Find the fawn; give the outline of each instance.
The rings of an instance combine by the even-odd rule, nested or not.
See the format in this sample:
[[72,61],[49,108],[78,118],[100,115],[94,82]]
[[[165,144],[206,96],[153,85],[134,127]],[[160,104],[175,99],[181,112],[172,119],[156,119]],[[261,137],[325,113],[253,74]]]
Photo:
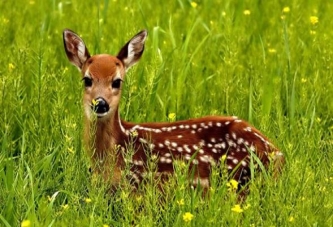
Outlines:
[[[63,33],[65,51],[70,62],[81,71],[85,88],[83,98],[85,117],[85,140],[91,155],[93,171],[101,174],[112,187],[118,187],[122,177],[128,177],[133,187],[138,187],[144,178],[147,170],[147,164],[152,156],[157,157],[157,175],[166,177],[174,172],[174,160],[186,161],[192,174],[191,183],[194,187],[200,186],[204,189],[209,188],[212,166],[221,164],[221,158],[224,154],[226,167],[231,175],[230,177],[238,181],[240,187],[246,185],[251,177],[250,160],[254,154],[266,169],[272,163],[275,172],[279,171],[284,162],[284,156],[278,149],[273,146],[263,134],[246,122],[236,117],[208,116],[202,118],[179,121],[169,123],[145,123],[137,124],[121,120],[118,108],[121,96],[121,89],[126,71],[138,61],[142,55],[147,34],[146,30],[141,31],[128,41],[116,56],[101,54],[91,56],[82,39],[71,30],[66,29]],[[124,176],[125,159],[130,143],[134,151],[130,163],[130,176]]]

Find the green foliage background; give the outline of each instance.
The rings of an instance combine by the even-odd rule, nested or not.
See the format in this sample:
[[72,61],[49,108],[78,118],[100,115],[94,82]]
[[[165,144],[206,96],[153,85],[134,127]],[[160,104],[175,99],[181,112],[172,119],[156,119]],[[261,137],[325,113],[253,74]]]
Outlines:
[[[243,226],[333,226],[333,220],[333,167],[332,160],[333,137],[333,83],[332,76],[333,38],[332,20],[333,2],[326,0],[261,1],[203,0],[194,2],[183,0],[174,1],[112,0],[87,1],[75,0],[19,0],[0,2],[0,182],[0,226],[20,226],[23,220],[29,220],[32,226]],[[69,28],[81,35],[92,54],[103,53],[116,54],[133,35],[145,27],[149,32],[145,52],[140,62],[127,75],[121,102],[121,114],[124,119],[135,122],[158,121],[168,121],[168,113],[175,113],[177,120],[208,115],[236,115],[250,122],[267,135],[285,154],[287,162],[283,174],[275,181],[269,177],[256,179],[251,185],[251,193],[242,206],[244,212],[238,213],[231,210],[238,201],[226,190],[226,183],[219,187],[212,186],[210,198],[203,199],[199,193],[186,189],[186,180],[179,169],[176,180],[162,195],[154,186],[154,182],[148,185],[143,194],[131,196],[126,187],[112,196],[105,196],[102,184],[92,182],[88,171],[89,162],[82,145],[82,114],[81,100],[82,86],[78,72],[68,61],[63,50],[62,35],[63,28]],[[182,217],[187,211],[194,215],[190,222],[185,222]]]

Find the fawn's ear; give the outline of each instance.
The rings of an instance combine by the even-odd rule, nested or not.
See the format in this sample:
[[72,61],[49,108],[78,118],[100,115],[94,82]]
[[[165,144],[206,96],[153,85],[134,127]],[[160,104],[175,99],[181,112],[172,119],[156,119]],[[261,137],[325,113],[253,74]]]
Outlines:
[[74,65],[81,71],[84,63],[86,62],[86,60],[90,58],[90,55],[83,41],[77,34],[72,31],[68,29],[65,29],[63,33],[63,39],[64,43],[65,51],[70,62]]
[[121,60],[124,64],[126,70],[127,70],[138,61],[141,57],[144,50],[144,45],[148,34],[146,29],[137,34],[129,41],[128,41],[120,51],[117,56],[117,58]]

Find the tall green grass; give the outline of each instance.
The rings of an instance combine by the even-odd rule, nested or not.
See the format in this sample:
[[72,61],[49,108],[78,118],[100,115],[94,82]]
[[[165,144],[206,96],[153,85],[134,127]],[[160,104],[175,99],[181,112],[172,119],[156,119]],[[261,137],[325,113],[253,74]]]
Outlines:
[[[333,167],[332,163],[333,138],[333,94],[332,65],[333,49],[331,19],[333,3],[324,0],[262,1],[201,0],[193,2],[183,0],[158,2],[109,0],[101,1],[54,1],[21,0],[0,2],[0,63],[0,226],[19,226],[28,220],[31,226],[279,226],[333,226]],[[175,113],[178,120],[207,115],[236,115],[249,121],[268,136],[286,155],[286,165],[280,177],[276,180],[260,175],[250,184],[251,192],[241,207],[241,214],[232,210],[238,203],[236,196],[228,191],[227,180],[214,184],[207,199],[201,196],[200,190],[194,191],[188,188],[183,165],[177,168],[176,178],[169,181],[163,193],[157,189],[154,181],[150,180],[142,192],[132,196],[127,186],[111,195],[105,194],[104,184],[93,179],[89,172],[89,160],[83,148],[82,133],[83,126],[81,101],[82,87],[78,71],[69,64],[63,50],[62,33],[63,28],[70,28],[82,36],[92,54],[101,53],[115,54],[138,31],[145,28],[149,31],[145,52],[139,64],[127,74],[121,102],[121,115],[126,120],[137,122],[158,121],[168,121],[169,113]],[[183,216],[188,212],[193,215],[193,220],[186,222]],[[313,16],[318,18],[317,24],[309,19]],[[213,176],[213,182],[220,180]]]

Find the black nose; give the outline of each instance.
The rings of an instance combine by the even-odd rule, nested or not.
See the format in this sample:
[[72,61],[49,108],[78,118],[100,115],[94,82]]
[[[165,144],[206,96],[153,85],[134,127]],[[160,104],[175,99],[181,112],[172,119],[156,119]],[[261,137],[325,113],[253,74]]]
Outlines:
[[99,97],[97,98],[92,100],[92,104],[91,106],[93,110],[95,113],[100,114],[107,113],[109,110],[109,106],[107,102],[103,98]]

